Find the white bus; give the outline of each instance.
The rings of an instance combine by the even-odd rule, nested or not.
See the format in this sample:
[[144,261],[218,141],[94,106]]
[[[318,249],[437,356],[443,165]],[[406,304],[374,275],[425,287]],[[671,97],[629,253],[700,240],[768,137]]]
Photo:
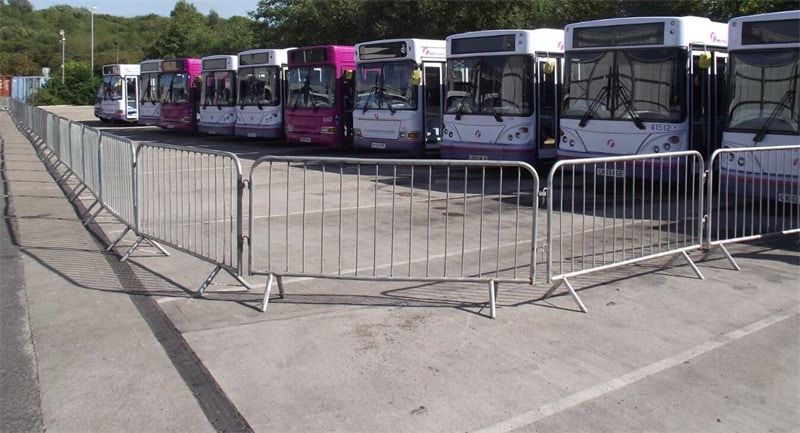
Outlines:
[[[800,11],[796,10],[732,18],[728,23],[730,60],[727,99],[727,114],[722,134],[722,148],[737,148],[780,147],[800,144]],[[754,193],[788,203],[800,203],[800,151],[753,152],[736,152],[731,160],[723,156],[720,161],[721,176],[727,171],[747,171],[747,176],[737,176],[750,182],[738,191]]]
[[564,31],[560,29],[537,29],[533,30],[485,30],[447,36],[446,96],[444,106],[443,133],[440,155],[444,158],[484,160],[514,160],[534,163],[554,159],[559,115],[558,111],[562,80]]
[[237,87],[238,55],[212,55],[201,58],[201,84],[200,105],[198,109],[198,132],[214,135],[234,135],[237,115]]
[[392,39],[359,43],[355,45],[355,105],[353,113],[354,143],[355,148],[395,151],[418,155],[440,148],[442,119],[441,115],[443,78],[446,56],[446,44],[444,40],[404,39]]
[[682,17],[635,17],[608,19],[570,24],[565,27],[566,54],[565,93],[561,114],[558,158],[589,158],[697,150],[705,157],[719,145],[723,112],[720,107],[723,97],[727,39],[727,24],[711,22],[708,18],[686,16]]
[[285,78],[288,58],[287,53],[288,49],[255,49],[238,53],[239,68],[238,73],[238,91],[237,116],[235,128],[235,135],[239,136],[278,139],[284,137]]
[[139,124],[150,126],[158,126],[160,121],[160,98],[161,92],[159,86],[160,81],[159,77],[161,66],[161,60],[145,60],[140,63],[139,94]]
[[111,64],[102,66],[102,82],[98,90],[94,111],[95,116],[103,122],[114,122],[137,123],[139,114],[138,91],[138,82],[140,74],[140,64]]

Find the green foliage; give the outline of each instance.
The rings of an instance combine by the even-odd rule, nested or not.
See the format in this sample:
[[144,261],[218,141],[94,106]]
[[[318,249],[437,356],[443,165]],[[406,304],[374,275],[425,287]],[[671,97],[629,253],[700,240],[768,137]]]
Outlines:
[[76,62],[66,62],[64,72],[64,81],[62,84],[60,70],[51,77],[40,90],[36,97],[36,105],[93,105],[101,81],[100,77],[92,74],[90,70],[90,65]]

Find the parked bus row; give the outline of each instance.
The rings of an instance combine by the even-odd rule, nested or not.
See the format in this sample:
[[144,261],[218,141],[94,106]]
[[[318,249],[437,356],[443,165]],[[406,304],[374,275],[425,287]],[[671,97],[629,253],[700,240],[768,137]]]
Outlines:
[[[328,146],[350,146],[420,155],[438,150],[443,158],[517,160],[535,163],[568,158],[590,158],[697,150],[706,158],[717,148],[747,148],[798,144],[800,100],[800,10],[733,18],[726,24],[699,17],[631,17],[572,23],[561,29],[475,31],[448,36],[446,40],[396,39],[366,42],[350,46],[331,45],[282,49],[258,49],[231,55],[145,61],[138,65],[104,65],[104,82],[98,94],[97,118],[161,126],[165,129],[275,139]],[[755,161],[737,161],[780,183],[798,175],[799,161],[783,161],[783,165],[767,167]]]

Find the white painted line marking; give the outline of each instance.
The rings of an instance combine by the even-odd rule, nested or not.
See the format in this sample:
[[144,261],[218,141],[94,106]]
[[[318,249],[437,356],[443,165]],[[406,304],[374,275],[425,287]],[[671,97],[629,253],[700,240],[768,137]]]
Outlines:
[[663,371],[709,352],[727,344],[764,329],[774,324],[792,317],[800,312],[800,306],[795,306],[792,312],[773,315],[728,333],[665,359],[589,388],[509,419],[473,432],[476,433],[506,433],[532,424],[538,421],[634,383],[640,380]]

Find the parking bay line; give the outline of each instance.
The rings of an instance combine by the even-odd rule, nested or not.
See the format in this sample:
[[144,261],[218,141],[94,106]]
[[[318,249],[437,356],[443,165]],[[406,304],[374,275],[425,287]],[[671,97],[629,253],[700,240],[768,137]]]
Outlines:
[[800,312],[800,304],[785,312],[772,315],[750,324],[732,331],[670,357],[654,363],[547,404],[509,419],[475,431],[474,433],[506,433],[532,424],[538,421],[629,385],[697,357],[789,318]]

